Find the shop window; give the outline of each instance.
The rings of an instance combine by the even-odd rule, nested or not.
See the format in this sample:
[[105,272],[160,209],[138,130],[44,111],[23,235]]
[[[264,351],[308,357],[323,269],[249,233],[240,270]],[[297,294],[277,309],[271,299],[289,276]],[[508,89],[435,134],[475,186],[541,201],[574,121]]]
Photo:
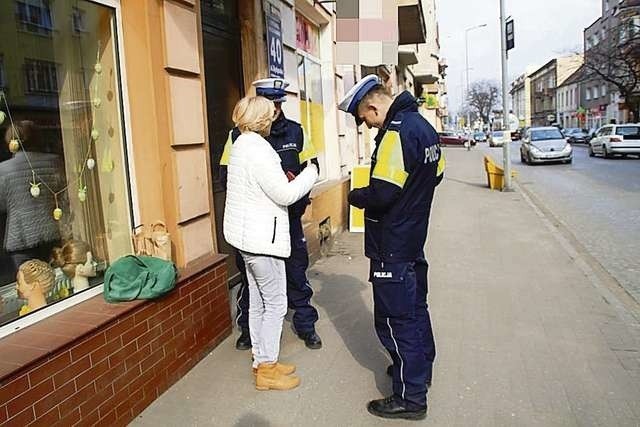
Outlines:
[[300,92],[300,111],[301,123],[305,132],[305,136],[310,139],[314,147],[318,153],[318,159],[320,163],[320,179],[326,179],[324,131],[324,112],[322,92],[322,85],[321,66],[317,61],[304,54],[298,54],[298,77]]
[[[115,10],[92,1],[77,0],[73,2],[22,0],[16,2],[15,33],[0,38],[0,52],[12,52],[11,56],[0,56],[0,84],[8,87],[0,95],[0,249],[0,326],[25,317],[68,298],[80,298],[79,294],[101,284],[103,275],[110,262],[131,252],[131,221],[119,72],[115,33]],[[22,29],[42,28],[51,29],[51,16],[74,17],[71,25],[61,26],[48,37],[34,37]],[[8,76],[23,75],[24,79],[4,81],[5,71]]]
[[52,15],[49,0],[16,0],[16,15],[18,28],[28,31],[41,34],[49,35],[53,29]]
[[310,138],[311,142],[318,153],[318,159],[320,163],[320,179],[326,179],[324,128],[324,114],[322,88],[322,78],[320,61],[318,57],[319,53],[319,28],[298,13],[296,17],[296,29],[298,77],[300,100],[301,123],[305,131],[306,137]]

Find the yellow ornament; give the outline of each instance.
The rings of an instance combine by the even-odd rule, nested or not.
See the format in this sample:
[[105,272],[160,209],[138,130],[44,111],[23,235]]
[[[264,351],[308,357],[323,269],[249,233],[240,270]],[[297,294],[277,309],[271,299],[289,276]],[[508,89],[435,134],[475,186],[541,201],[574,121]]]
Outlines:
[[0,111],[0,126],[3,123],[6,117],[5,113],[2,111]]
[[62,210],[59,208],[55,208],[53,212],[53,218],[57,221],[58,221],[62,218],[63,214]]
[[94,67],[94,69],[97,74],[101,74],[102,70],[102,67],[100,63],[96,63]]
[[87,190],[86,186],[78,189],[78,197],[81,203],[86,201],[87,191]]
[[18,140],[15,139],[11,139],[9,143],[9,148],[10,152],[15,154],[16,153],[18,152],[20,148],[20,144]]
[[99,138],[100,134],[98,130],[94,129],[91,132],[91,138],[95,141]]
[[40,193],[40,183],[31,182],[30,185],[31,185],[30,190],[32,197],[37,198],[39,197]]
[[97,98],[93,99],[93,104],[95,108],[99,108],[100,107],[102,102],[100,98]]

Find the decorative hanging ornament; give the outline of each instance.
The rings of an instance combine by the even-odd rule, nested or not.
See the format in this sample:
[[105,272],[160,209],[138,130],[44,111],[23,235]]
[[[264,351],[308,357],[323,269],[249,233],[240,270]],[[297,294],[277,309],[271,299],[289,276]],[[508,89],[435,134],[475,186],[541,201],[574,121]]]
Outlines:
[[94,98],[93,100],[93,104],[95,108],[99,108],[100,107],[102,102],[100,98]]
[[85,186],[78,188],[78,197],[80,201],[84,203],[86,201],[87,193],[87,187]]
[[30,190],[32,197],[37,198],[40,196],[40,183],[31,182],[30,185],[31,185]]
[[96,164],[95,160],[93,158],[89,158],[88,160],[87,158],[87,166],[89,170],[93,170]]
[[97,74],[101,74],[102,70],[102,66],[99,62],[94,65],[94,69]]
[[94,128],[91,132],[91,138],[95,141],[97,141],[100,135],[99,131],[95,129]]
[[10,152],[14,154],[18,152],[20,148],[20,144],[18,140],[16,139],[11,139],[9,143],[9,148]]
[[6,114],[2,111],[0,111],[0,126],[3,123],[6,117]]
[[53,218],[57,221],[58,221],[62,218],[63,214],[63,211],[59,208],[55,208],[53,212]]

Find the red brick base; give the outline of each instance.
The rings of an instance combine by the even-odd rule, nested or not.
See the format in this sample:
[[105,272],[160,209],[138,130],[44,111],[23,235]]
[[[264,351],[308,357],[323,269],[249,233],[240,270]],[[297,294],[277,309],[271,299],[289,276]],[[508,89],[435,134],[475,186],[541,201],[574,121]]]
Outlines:
[[[125,425],[187,372],[231,332],[231,321],[229,309],[226,266],[223,261],[183,282],[167,297],[139,305],[121,317],[101,326],[82,338],[58,349],[42,360],[16,373],[0,383],[0,425],[23,426],[33,423],[40,425]],[[100,295],[92,304],[104,304]]]

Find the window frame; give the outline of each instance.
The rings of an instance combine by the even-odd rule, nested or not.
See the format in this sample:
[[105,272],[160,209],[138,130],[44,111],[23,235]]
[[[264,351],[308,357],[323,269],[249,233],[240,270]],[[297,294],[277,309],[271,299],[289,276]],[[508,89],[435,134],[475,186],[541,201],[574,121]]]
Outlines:
[[[122,157],[118,160],[122,162],[128,189],[129,214],[128,219],[131,230],[141,224],[140,206],[136,180],[130,109],[129,95],[126,76],[127,76],[124,47],[123,21],[120,0],[84,0],[84,1],[113,9],[114,15],[113,35],[115,52],[115,60],[118,65],[115,70],[115,82],[117,86],[120,98],[120,115],[122,123],[122,132],[123,144]],[[103,293],[104,285],[99,284],[70,297],[42,308],[22,318],[18,318],[0,327],[0,339],[46,319],[67,309]]]

